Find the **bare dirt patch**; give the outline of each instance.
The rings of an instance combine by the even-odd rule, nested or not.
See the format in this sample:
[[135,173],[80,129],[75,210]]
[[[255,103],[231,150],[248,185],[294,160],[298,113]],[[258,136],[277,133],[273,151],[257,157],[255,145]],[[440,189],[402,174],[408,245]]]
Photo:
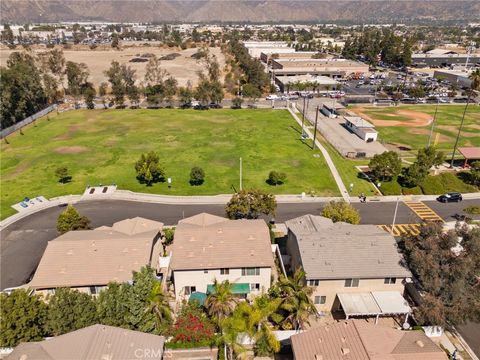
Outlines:
[[89,150],[87,147],[81,146],[62,146],[64,147],[59,147],[53,150],[56,152],[60,154],[77,154],[85,152]]
[[69,125],[67,132],[61,135],[56,137],[54,140],[67,140],[71,139],[80,128],[80,126],[76,125],[71,125],[70,127]]
[[381,115],[388,116],[403,116],[411,119],[406,121],[392,120],[385,120],[377,119],[365,113],[368,109],[361,107],[359,107],[354,110],[356,113],[372,123],[377,126],[385,126],[383,127],[398,126],[421,127],[427,126],[431,123],[433,119],[431,115],[421,112],[417,111],[400,109],[392,113],[384,113]]

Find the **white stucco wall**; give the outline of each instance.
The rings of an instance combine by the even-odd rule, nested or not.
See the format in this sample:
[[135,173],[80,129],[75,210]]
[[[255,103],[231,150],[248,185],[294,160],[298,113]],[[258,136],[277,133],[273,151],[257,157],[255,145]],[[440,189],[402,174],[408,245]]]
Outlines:
[[215,278],[220,282],[227,280],[232,283],[260,283],[260,291],[266,291],[270,288],[272,271],[270,267],[266,268],[260,268],[260,275],[248,275],[242,276],[242,272],[241,268],[229,269],[229,275],[224,275],[220,274],[220,269],[209,269],[206,274],[203,270],[173,271],[173,277],[176,299],[178,300],[184,297],[184,287],[189,286],[196,286],[196,291],[206,293],[207,291],[207,285],[213,284]]

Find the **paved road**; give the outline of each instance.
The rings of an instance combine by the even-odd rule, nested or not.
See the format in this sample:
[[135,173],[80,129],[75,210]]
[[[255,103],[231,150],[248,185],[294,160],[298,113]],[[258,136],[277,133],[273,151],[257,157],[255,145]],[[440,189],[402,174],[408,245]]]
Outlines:
[[[57,207],[42,211],[16,222],[0,232],[1,239],[0,246],[0,289],[19,285],[26,282],[36,268],[48,241],[53,239],[58,235],[56,231],[56,218],[63,208]],[[77,203],[76,207],[79,211],[91,219],[93,227],[111,224],[116,221],[131,217],[139,216],[161,221],[167,225],[175,225],[181,218],[191,216],[201,212],[207,212],[221,216],[225,213],[223,205],[168,205],[122,201],[89,201]],[[391,224],[396,203],[376,202],[371,202],[364,204],[354,204],[360,211],[363,224]],[[308,213],[319,214],[323,205],[319,203],[293,203],[291,204],[279,204],[275,221],[280,222]],[[428,203],[438,214],[447,220],[453,220],[452,216],[460,212],[465,207],[479,202],[471,200],[458,204],[438,204],[434,202]],[[411,210],[400,202],[396,222],[400,224],[416,223],[420,221]]]

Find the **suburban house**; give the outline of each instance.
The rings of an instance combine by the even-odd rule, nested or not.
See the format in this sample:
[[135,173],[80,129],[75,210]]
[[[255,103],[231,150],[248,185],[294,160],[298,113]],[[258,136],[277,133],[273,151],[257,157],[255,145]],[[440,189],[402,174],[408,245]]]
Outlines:
[[105,226],[92,230],[70,231],[49,242],[32,280],[26,286],[38,293],[54,293],[56,288],[69,287],[94,295],[98,293],[111,282],[127,282],[132,280],[132,271],[138,271],[143,267],[149,265],[157,270],[162,247],[160,239],[163,224],[159,222],[137,217],[117,222],[110,227]]
[[377,316],[388,315],[408,315],[411,311],[403,296],[405,280],[412,276],[398,250],[394,237],[373,225],[353,225],[341,222],[333,223],[330,219],[320,216],[306,215],[285,222],[288,229],[287,242],[287,251],[291,258],[290,262],[291,270],[301,268],[305,271],[307,284],[315,289],[312,296],[318,311],[334,311],[342,309],[346,316]]
[[294,359],[299,360],[319,360],[342,359],[371,360],[395,360],[412,359],[435,360],[447,360],[448,358],[445,352],[431,340],[421,331],[404,331],[384,326],[371,324],[365,321],[357,320],[341,321],[331,325],[312,328],[305,332],[291,336],[291,340]]
[[97,324],[46,340],[38,342],[29,342],[20,344],[4,359],[13,360],[25,360],[29,359],[58,360],[72,359],[81,360],[90,360],[94,359],[103,360],[146,359],[161,360],[163,356],[163,352],[165,337],[116,327]]
[[352,116],[345,116],[345,127],[354,133],[363,140],[367,142],[377,141],[378,134],[376,130],[375,131],[375,126],[367,121],[360,117]]
[[274,257],[268,227],[264,220],[232,220],[204,213],[181,220],[176,227],[169,268],[176,299],[188,299],[192,293],[198,293],[207,294],[215,291],[213,284],[215,279],[220,282],[227,280],[233,284],[232,291],[240,297],[245,297],[249,294],[269,290],[275,270]]

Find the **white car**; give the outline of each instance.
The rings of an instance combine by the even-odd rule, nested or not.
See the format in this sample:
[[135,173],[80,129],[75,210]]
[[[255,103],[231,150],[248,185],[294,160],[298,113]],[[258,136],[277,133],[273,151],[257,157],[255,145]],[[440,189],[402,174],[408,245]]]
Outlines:
[[274,94],[270,95],[269,94],[266,98],[266,100],[278,100],[279,98],[279,96]]

